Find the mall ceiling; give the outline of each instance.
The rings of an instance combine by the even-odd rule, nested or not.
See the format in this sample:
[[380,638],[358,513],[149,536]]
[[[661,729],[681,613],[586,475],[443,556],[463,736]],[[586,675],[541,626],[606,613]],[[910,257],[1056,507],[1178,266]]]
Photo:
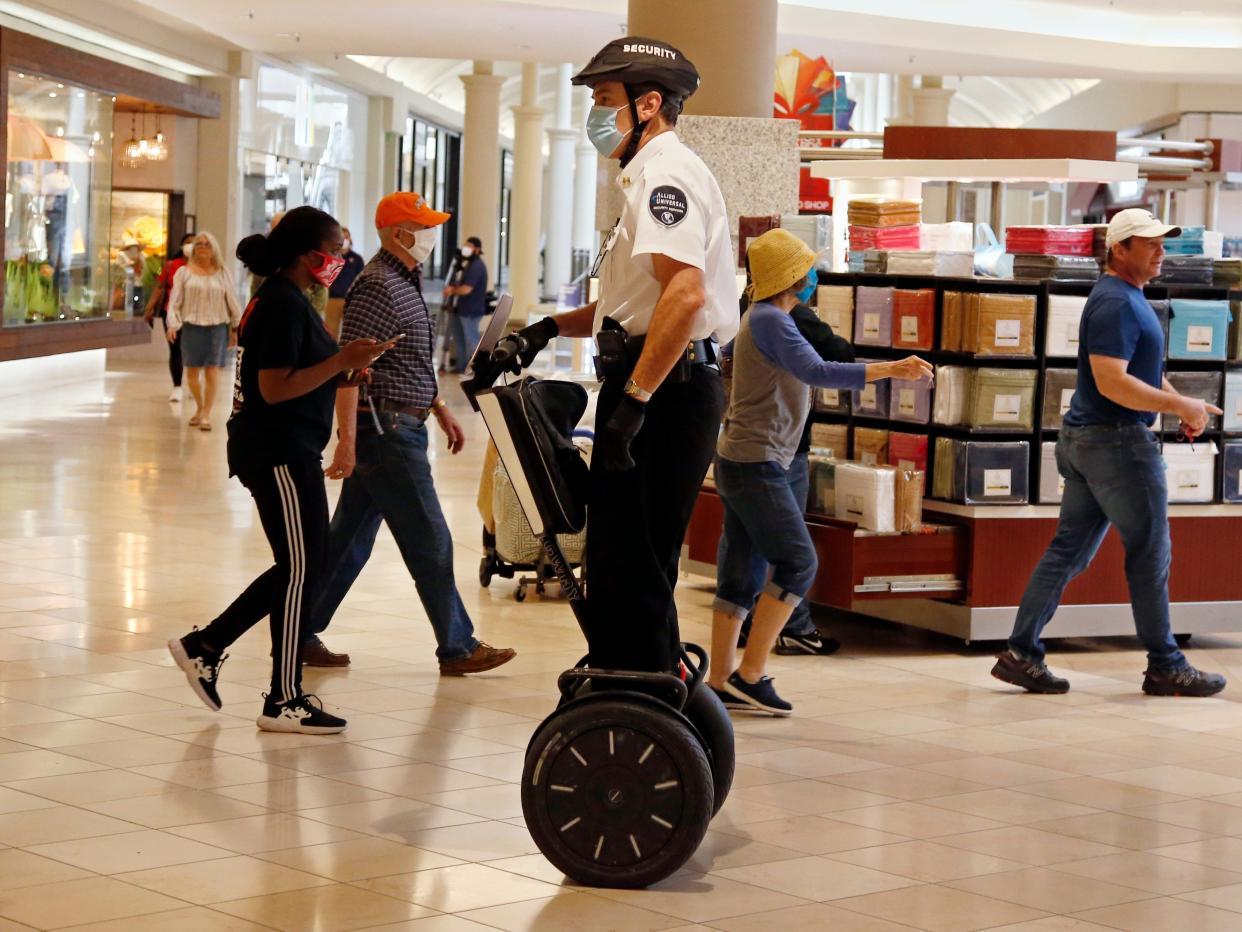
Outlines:
[[[781,45],[831,57],[840,70],[900,73],[981,74],[1186,81],[1242,82],[1238,61],[1242,43],[1242,0],[1184,0],[1183,8],[1163,0],[1017,0],[988,4],[967,0],[783,0],[780,15]],[[599,45],[623,33],[627,0],[380,0],[355,5],[334,0],[126,0],[128,5],[223,39],[239,47],[293,57],[349,54],[404,58],[580,61]]]

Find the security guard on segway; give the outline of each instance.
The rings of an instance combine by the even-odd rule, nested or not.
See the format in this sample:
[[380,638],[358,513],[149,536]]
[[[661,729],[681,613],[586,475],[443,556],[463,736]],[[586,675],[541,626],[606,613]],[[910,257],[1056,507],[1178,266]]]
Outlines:
[[520,363],[526,367],[554,337],[596,337],[601,385],[592,462],[586,554],[587,632],[592,667],[655,672],[675,671],[681,651],[674,592],[682,543],[699,490],[711,460],[726,402],[715,349],[736,334],[739,316],[734,262],[724,200],[716,180],[702,160],[673,131],[684,101],[699,87],[699,73],[681,51],[659,40],[630,36],[607,44],[572,81],[592,88],[594,102],[586,129],[598,152],[621,163],[618,183],[624,194],[624,210],[603,245],[593,273],[599,276],[599,301],[519,330]]

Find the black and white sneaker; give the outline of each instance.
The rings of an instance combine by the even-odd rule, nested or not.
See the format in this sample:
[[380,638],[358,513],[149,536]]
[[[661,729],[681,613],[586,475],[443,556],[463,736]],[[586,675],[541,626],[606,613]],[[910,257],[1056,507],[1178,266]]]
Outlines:
[[708,687],[716,696],[727,710],[745,710],[751,708],[747,703],[724,690],[718,689],[709,685]]
[[218,680],[221,667],[228,654],[223,655],[207,649],[202,645],[195,633],[197,628],[185,637],[168,640],[169,652],[179,668],[184,672],[189,683],[194,692],[207,707],[214,711],[218,711],[223,707],[218,692]]
[[768,676],[762,676],[757,683],[752,684],[745,681],[736,670],[726,681],[725,690],[743,704],[743,709],[763,712],[777,716],[789,716],[793,709],[792,705],[779,697],[774,688],[772,678]]
[[808,634],[781,634],[778,638],[773,652],[780,655],[832,655],[840,648],[840,642],[832,638],[824,638],[816,631]]
[[1215,695],[1223,690],[1227,684],[1225,677],[1219,674],[1204,672],[1188,665],[1180,670],[1164,671],[1150,669],[1146,671],[1142,689],[1147,695],[1162,696],[1206,697]]
[[348,721],[324,711],[321,700],[316,696],[306,694],[288,701],[278,701],[266,695],[263,710],[255,722],[262,731],[319,735],[337,734],[345,730]]

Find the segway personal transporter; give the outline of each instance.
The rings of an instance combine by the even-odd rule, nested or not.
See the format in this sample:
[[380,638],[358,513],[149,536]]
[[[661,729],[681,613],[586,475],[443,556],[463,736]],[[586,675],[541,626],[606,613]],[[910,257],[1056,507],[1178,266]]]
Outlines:
[[[589,655],[558,677],[559,705],[536,729],[527,748],[520,790],[524,817],[535,843],[548,860],[571,879],[589,886],[643,888],[672,874],[693,855],[730,790],[734,769],[734,738],[727,711],[704,682],[709,660],[700,646],[683,644],[680,674],[608,670],[591,666]],[[519,348],[512,337],[503,338],[512,298],[503,296],[474,356],[471,378],[462,383],[468,398],[482,416],[518,498],[585,636],[586,597],[556,541],[557,534],[576,533],[584,527],[588,467],[569,436],[586,407],[586,391],[576,383],[524,378],[512,384],[494,385]]]

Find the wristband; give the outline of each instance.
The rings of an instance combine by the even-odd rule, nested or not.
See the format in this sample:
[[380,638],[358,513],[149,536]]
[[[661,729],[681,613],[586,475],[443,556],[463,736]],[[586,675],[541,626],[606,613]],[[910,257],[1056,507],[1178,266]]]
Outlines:
[[641,403],[645,404],[650,401],[653,393],[642,388],[631,378],[625,384],[623,390],[626,395]]

